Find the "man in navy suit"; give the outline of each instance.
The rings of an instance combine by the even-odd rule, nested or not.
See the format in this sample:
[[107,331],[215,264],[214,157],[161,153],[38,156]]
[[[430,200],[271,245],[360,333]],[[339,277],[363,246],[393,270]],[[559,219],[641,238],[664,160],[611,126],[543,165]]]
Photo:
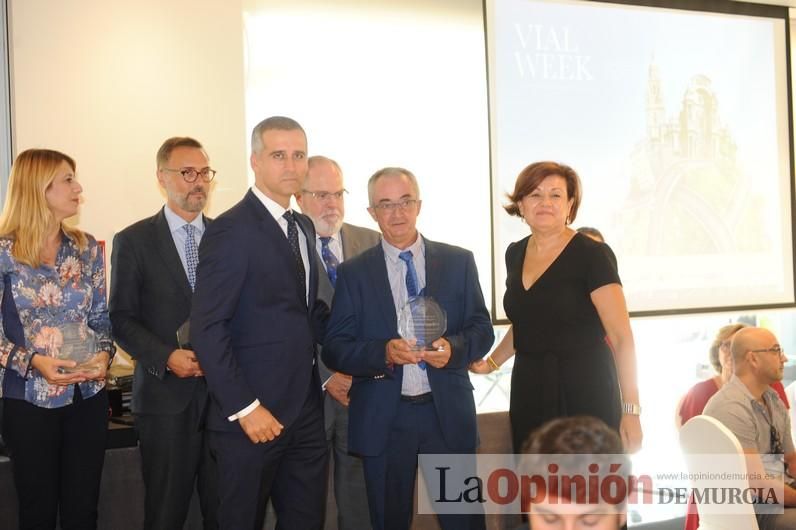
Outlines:
[[290,197],[301,189],[307,170],[307,137],[299,124],[288,117],[270,117],[253,128],[251,163],[256,183],[241,201],[216,219],[207,229],[199,250],[200,261],[191,317],[191,340],[205,375],[212,400],[208,418],[211,448],[217,458],[219,473],[219,527],[226,529],[261,529],[268,499],[272,498],[277,517],[277,529],[320,529],[323,523],[326,487],[327,457],[322,408],[321,385],[316,364],[315,342],[322,343],[329,306],[317,300],[318,262],[314,249],[315,233],[310,219],[290,209]]
[[[331,369],[354,375],[349,404],[349,449],[363,456],[372,526],[375,530],[388,529],[407,530],[411,524],[418,454],[475,453],[477,442],[475,406],[467,370],[469,363],[483,356],[494,342],[493,328],[484,302],[472,253],[461,248],[427,240],[416,230],[416,220],[421,208],[417,180],[410,171],[400,168],[385,168],[373,174],[368,183],[370,211],[382,231],[382,243],[341,264],[338,271],[332,314],[322,355],[325,362]],[[433,351],[416,351],[397,333],[397,316],[409,297],[420,294],[435,298],[447,313],[447,331],[432,343]],[[438,515],[440,524],[445,530],[484,529],[484,514],[474,515]]]

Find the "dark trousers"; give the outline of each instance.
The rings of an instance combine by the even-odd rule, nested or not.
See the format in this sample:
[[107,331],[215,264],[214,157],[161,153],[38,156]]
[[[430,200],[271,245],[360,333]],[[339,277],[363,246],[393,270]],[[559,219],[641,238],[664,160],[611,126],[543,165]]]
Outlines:
[[54,409],[41,408],[21,400],[4,398],[3,436],[9,448],[15,485],[19,500],[20,529],[55,529],[59,517],[61,530],[89,530],[97,528],[97,509],[107,433],[108,401],[105,390],[84,400],[76,388],[74,403],[67,406]]
[[[449,454],[461,452],[449,449],[444,440],[433,402],[415,403],[401,401],[389,437],[385,451],[379,456],[363,458],[372,525],[374,530],[408,530],[411,526],[418,460],[417,454]],[[484,514],[470,515],[437,514],[438,521],[442,530],[485,530]]]
[[324,411],[328,416],[326,420],[326,435],[330,453],[334,460],[333,473],[334,492],[338,514],[337,526],[338,530],[370,530],[370,520],[362,459],[348,453],[348,409],[329,396],[325,395],[326,406]]
[[225,530],[260,530],[263,525],[267,502],[271,497],[277,516],[276,530],[322,530],[325,511],[328,455],[325,437],[320,392],[313,388],[309,393],[297,420],[283,430],[279,437],[269,443],[253,444],[242,430],[235,432],[209,431],[211,448],[217,459],[219,474],[219,526]]
[[198,494],[203,517],[205,530],[214,530],[218,528],[217,521],[218,494],[217,487],[217,472],[215,462],[210,452],[203,426],[203,413],[206,402],[206,393],[198,391],[184,410],[176,414],[136,414],[136,428],[138,433],[145,489],[145,518],[144,529],[149,530],[163,529],[178,530],[183,528],[195,486]]

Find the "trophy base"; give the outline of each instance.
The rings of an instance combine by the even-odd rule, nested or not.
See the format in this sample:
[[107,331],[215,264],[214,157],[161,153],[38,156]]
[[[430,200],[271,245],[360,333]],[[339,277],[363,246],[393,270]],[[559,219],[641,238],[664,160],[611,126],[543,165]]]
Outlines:
[[87,362],[79,364],[74,367],[60,367],[58,370],[59,373],[66,374],[85,373],[90,375],[93,374],[98,374],[100,371],[100,366],[96,363]]

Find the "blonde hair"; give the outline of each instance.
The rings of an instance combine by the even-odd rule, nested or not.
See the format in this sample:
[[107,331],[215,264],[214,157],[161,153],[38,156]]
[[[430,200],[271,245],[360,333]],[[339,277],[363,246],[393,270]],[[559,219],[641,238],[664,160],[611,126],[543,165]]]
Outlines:
[[[76,162],[67,155],[57,151],[46,149],[29,149],[18,155],[11,169],[5,203],[0,219],[0,235],[13,239],[12,256],[19,262],[35,268],[41,265],[41,253],[45,237],[48,231],[56,221],[47,204],[45,193],[52,183],[61,164],[65,161],[75,172]],[[61,223],[60,227],[66,236],[73,240],[81,251],[87,250],[87,236],[80,230]]]
[[748,327],[745,323],[734,323],[723,326],[719,329],[709,348],[709,360],[715,371],[720,374],[722,370],[719,354],[721,344],[730,339],[741,329]]

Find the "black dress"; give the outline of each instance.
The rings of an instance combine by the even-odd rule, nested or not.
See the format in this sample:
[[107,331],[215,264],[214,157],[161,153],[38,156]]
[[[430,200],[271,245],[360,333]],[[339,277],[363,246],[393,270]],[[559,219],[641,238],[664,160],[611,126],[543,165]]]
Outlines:
[[513,325],[515,356],[511,385],[510,414],[515,452],[519,452],[529,434],[548,420],[564,416],[586,415],[598,417],[618,431],[621,415],[620,394],[613,355],[605,339],[606,334],[590,296],[591,292],[604,285],[620,282],[613,253],[608,246],[576,233],[560,254],[526,292],[522,283],[522,269],[529,237],[510,245],[506,252],[507,281],[504,302],[505,311]]

